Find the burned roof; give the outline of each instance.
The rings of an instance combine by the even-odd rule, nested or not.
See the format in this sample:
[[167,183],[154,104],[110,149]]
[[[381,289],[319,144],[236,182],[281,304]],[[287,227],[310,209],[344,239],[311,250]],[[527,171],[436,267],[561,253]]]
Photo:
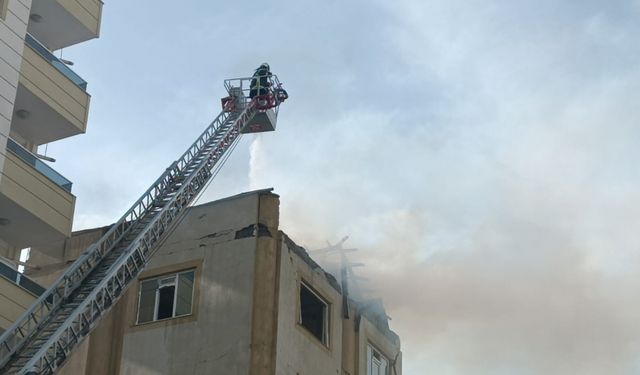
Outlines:
[[336,278],[331,274],[327,272],[317,263],[310,257],[306,249],[298,245],[284,232],[280,231],[282,236],[283,240],[289,249],[290,249],[304,261],[308,265],[313,269],[319,269],[323,272],[329,283],[334,289],[340,293],[342,293],[341,288]]

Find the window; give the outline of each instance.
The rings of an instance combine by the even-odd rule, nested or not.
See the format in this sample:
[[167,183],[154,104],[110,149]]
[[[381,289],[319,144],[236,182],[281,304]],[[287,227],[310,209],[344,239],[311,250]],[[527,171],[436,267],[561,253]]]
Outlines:
[[328,347],[329,339],[329,312],[328,303],[324,300],[308,287],[302,283],[300,286],[300,309],[299,324],[301,325],[321,342]]
[[173,274],[166,275],[141,281],[140,286],[137,322],[138,324],[188,315],[192,313],[192,305],[194,285],[195,270],[189,270]]
[[377,350],[373,347],[371,345],[367,345],[367,375],[389,375],[389,363],[388,359]]

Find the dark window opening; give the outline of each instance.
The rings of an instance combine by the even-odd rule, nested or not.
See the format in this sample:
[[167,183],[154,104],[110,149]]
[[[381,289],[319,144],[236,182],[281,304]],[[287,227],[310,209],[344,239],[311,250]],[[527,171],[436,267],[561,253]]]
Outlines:
[[157,320],[169,318],[173,316],[174,304],[175,286],[169,286],[163,287],[158,290],[158,307]]
[[327,303],[325,302],[307,287],[305,285],[301,285],[300,290],[300,324],[304,327],[321,342],[326,345],[328,340],[328,336],[327,332],[328,328],[328,312]]

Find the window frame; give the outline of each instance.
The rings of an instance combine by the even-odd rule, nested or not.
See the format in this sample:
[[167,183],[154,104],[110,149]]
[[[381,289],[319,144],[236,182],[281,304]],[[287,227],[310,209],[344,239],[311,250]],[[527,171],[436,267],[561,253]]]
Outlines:
[[[138,284],[137,303],[137,308],[135,318],[135,325],[141,325],[161,322],[193,315],[194,311],[196,295],[197,267],[186,269],[140,279]],[[178,305],[179,275],[193,273],[193,283],[191,287],[191,300],[189,312],[184,314],[176,315],[176,310]],[[140,310],[142,298],[143,287],[143,283],[155,280],[158,284],[154,291],[154,304],[153,319],[141,322],[140,319]],[[169,317],[158,319],[159,306],[160,302],[160,290],[165,287],[173,286],[174,290],[172,311],[172,315]],[[169,282],[162,283],[167,280]]]
[[[331,330],[331,302],[314,289],[311,285],[303,280],[301,280],[299,284],[297,299],[298,303],[297,325],[301,327],[304,331],[306,333],[311,336],[326,348],[330,348],[331,336],[330,332]],[[322,339],[320,339],[306,327],[302,323],[302,302],[301,298],[302,288],[306,289],[324,305],[323,314],[323,330]]]
[[[152,321],[157,321],[176,317],[176,312],[178,288],[178,278],[180,273],[177,273],[170,276],[157,278],[158,286],[155,290],[154,312],[154,316]],[[158,317],[160,304],[161,290],[168,287],[174,287],[173,293],[172,308],[171,316],[166,318],[159,319]],[[193,287],[192,289],[192,296],[193,294]]]
[[375,361],[380,367],[384,362],[386,366],[383,375],[391,375],[391,361],[387,355],[371,342],[367,342],[366,351],[366,375],[380,375],[372,373],[372,367]]

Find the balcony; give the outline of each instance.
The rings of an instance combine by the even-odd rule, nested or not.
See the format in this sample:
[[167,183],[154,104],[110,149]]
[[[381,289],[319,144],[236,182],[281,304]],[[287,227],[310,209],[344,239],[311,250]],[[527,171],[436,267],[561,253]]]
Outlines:
[[13,140],[9,138],[7,141],[7,149],[11,151],[23,161],[35,169],[50,180],[68,192],[71,193],[72,182],[67,179],[41,160],[36,156]]
[[0,225],[0,236],[13,246],[24,248],[30,246],[41,245],[61,240],[70,235],[75,203],[75,198],[70,192],[72,183],[11,139],[8,139],[6,156],[4,168],[0,177],[0,213],[2,225]]
[[34,296],[38,297],[45,292],[45,288],[40,285],[23,274],[19,272],[11,266],[7,264],[0,260],[0,275],[9,281],[29,292]]
[[41,43],[30,34],[25,34],[25,43],[35,51],[39,54],[61,73],[74,83],[81,89],[86,91],[87,86],[87,82],[85,81],[72,70],[52,53]]
[[44,288],[27,277],[22,274],[17,272],[14,268],[0,261],[0,329],[7,329],[15,320],[21,316],[23,312],[31,306],[35,301],[45,290]]
[[84,133],[86,128],[90,97],[86,91],[87,83],[77,74],[53,55],[50,51],[31,35],[27,34],[25,38],[25,44],[15,104],[15,113],[12,120],[12,130],[37,145]]
[[32,3],[28,31],[44,44],[49,50],[55,50],[95,38],[99,36],[102,9],[103,2],[99,0],[33,0]]

